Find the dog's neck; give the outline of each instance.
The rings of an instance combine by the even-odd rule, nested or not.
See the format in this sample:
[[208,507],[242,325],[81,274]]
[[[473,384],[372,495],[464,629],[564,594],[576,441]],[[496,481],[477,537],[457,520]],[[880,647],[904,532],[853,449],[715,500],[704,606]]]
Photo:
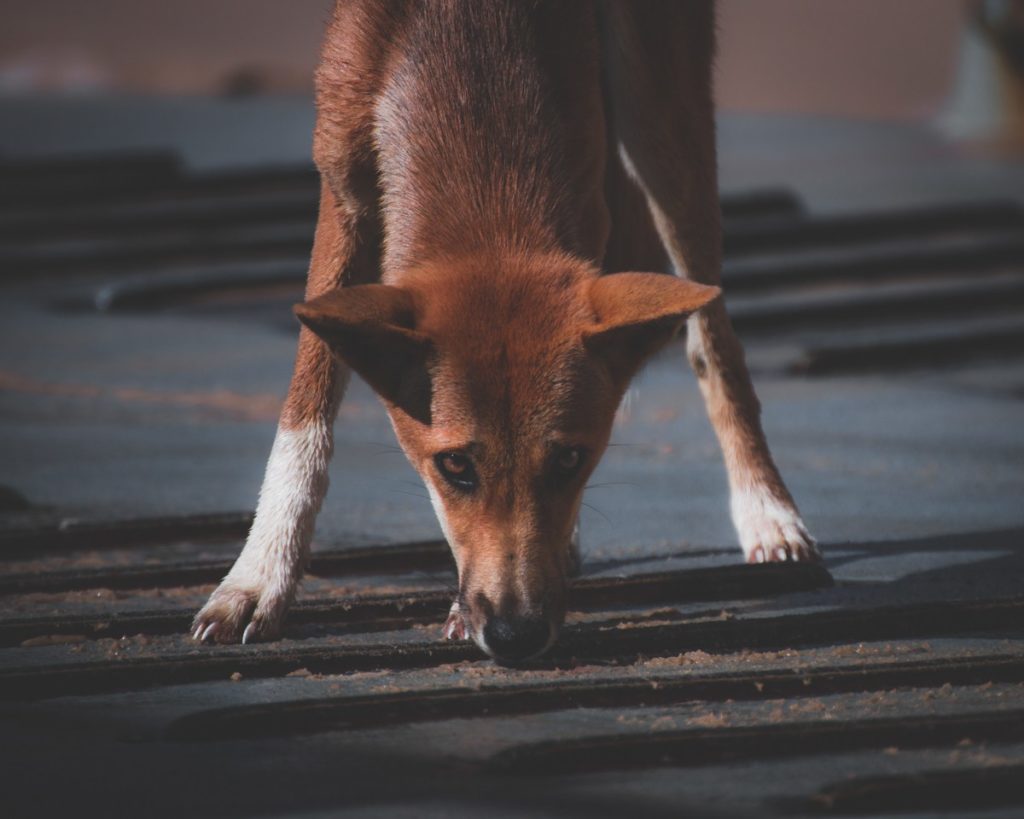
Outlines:
[[[468,6],[488,18],[486,25],[470,26],[446,18],[441,5],[405,33],[417,41],[393,67],[387,91],[378,104],[377,142],[386,240],[385,277],[437,257],[457,258],[465,255],[564,252],[599,263],[607,231],[603,200],[603,151],[573,149],[573,144],[594,146],[593,132],[603,133],[602,108],[589,99],[588,117],[565,111],[560,99],[579,90],[572,73],[582,70],[559,52],[549,34],[536,30],[537,20],[513,6],[482,3]],[[591,131],[589,140],[573,139],[579,128]],[[487,44],[468,41],[486,31]]]

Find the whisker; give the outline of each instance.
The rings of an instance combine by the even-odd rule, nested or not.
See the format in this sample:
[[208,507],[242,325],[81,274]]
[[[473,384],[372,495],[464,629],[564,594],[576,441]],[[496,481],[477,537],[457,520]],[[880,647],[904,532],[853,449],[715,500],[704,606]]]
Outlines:
[[639,485],[631,482],[602,482],[604,483],[589,484],[584,487],[586,489],[591,489],[618,486],[626,486],[635,487]]
[[379,450],[376,454],[381,454],[404,453],[404,451],[399,447],[393,445],[380,442],[368,442],[369,446],[377,448]]
[[602,511],[590,504],[585,502],[581,502],[583,506],[584,506],[598,514],[611,526],[611,521]]
[[392,489],[391,492],[405,495],[413,497],[430,502],[430,499],[428,496],[420,494],[397,489]]
[[422,481],[398,478],[382,474],[373,474],[368,476],[375,480],[387,482],[394,484],[400,484],[422,490],[426,488]]

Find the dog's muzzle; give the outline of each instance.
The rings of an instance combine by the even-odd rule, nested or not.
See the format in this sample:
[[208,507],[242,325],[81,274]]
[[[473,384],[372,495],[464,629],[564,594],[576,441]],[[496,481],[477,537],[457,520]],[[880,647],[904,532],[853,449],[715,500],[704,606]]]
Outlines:
[[482,637],[487,651],[497,660],[511,662],[529,659],[543,652],[553,640],[553,628],[548,619],[541,617],[526,617],[518,616],[508,617],[494,616],[489,619],[483,628]]

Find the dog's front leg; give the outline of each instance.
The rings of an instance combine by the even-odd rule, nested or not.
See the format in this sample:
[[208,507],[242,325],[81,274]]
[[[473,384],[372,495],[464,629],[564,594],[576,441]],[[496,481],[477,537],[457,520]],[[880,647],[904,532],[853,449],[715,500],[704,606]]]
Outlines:
[[[721,262],[721,224],[718,197],[713,105],[711,91],[711,59],[714,47],[713,7],[711,1],[630,3],[611,0],[603,4],[613,119],[623,161],[644,192],[662,243],[678,273],[703,284],[719,285]],[[721,298],[689,318],[687,330],[688,356],[698,378],[712,425],[721,444],[730,482],[732,515],[746,558],[751,562],[816,559],[818,552],[772,459],[760,422],[760,408],[741,349]]]
[[[254,521],[240,557],[193,621],[192,632],[196,639],[227,643],[276,637],[286,609],[293,598],[308,557],[316,517],[327,490],[329,461],[333,450],[333,424],[349,375],[348,368],[333,356],[326,345],[305,327],[301,329],[295,367],[262,485]],[[312,297],[336,288],[365,254],[354,219],[348,219],[325,184],[321,197],[321,206],[311,262],[307,296]]]
[[[280,420],[260,492],[254,521],[244,548],[237,561],[193,621],[193,637],[225,643],[276,637],[285,612],[292,600],[307,560],[316,517],[328,487],[328,465],[333,449],[332,427],[340,397],[349,376],[345,367],[326,352],[325,346],[304,329],[301,336],[289,400]],[[293,417],[288,407],[294,400],[300,373],[317,371],[316,396],[305,395],[310,411],[305,417]]]

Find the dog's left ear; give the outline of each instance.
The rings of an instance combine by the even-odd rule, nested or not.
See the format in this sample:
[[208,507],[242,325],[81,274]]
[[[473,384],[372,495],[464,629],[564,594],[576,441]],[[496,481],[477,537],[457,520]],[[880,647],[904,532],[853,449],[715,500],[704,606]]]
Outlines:
[[367,284],[342,288],[295,306],[294,311],[299,320],[329,346],[333,353],[349,365],[386,401],[398,407],[417,420],[430,425],[431,386],[428,366],[433,347],[429,338],[415,329],[415,312],[412,294],[403,288],[379,284]]
[[604,359],[615,378],[624,382],[633,376],[646,360],[674,337],[688,316],[719,296],[721,288],[699,284],[674,276],[655,273],[617,273],[600,277],[590,284],[588,294],[596,319],[596,323],[584,329],[583,337],[586,347]]

